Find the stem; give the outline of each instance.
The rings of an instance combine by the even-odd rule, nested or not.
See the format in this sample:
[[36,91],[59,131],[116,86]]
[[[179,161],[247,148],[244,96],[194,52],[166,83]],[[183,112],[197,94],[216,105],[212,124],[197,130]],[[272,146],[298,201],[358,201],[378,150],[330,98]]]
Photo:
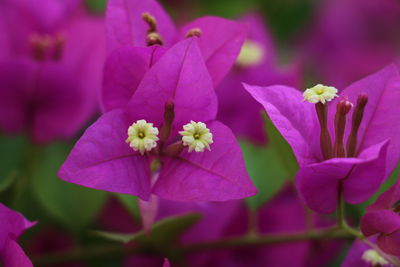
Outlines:
[[[285,234],[273,234],[261,236],[246,236],[234,237],[213,241],[197,243],[183,246],[176,246],[174,249],[179,252],[188,253],[213,249],[222,249],[235,247],[254,246],[262,246],[272,244],[287,242],[291,242],[322,239],[334,239],[351,238],[353,235],[346,231],[335,227],[305,232]],[[53,253],[35,257],[31,257],[34,263],[34,266],[45,266],[76,261],[103,258],[117,257],[151,252],[145,250],[140,247],[129,247],[121,245],[111,245],[113,246],[97,247],[92,247],[64,252]]]

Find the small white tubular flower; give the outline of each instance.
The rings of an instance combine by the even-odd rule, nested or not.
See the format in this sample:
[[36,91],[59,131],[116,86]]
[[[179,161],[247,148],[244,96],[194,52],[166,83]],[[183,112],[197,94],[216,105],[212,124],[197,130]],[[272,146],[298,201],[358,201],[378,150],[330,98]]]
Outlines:
[[364,261],[370,264],[372,265],[370,266],[378,266],[387,265],[389,264],[377,251],[373,249],[368,249],[370,250],[367,250],[363,253],[362,258]]
[[320,102],[323,104],[330,101],[336,97],[338,97],[337,93],[338,91],[335,87],[327,86],[325,86],[321,84],[317,84],[317,85],[311,88],[306,89],[303,94],[304,98],[304,101],[307,101],[311,103],[316,103]]
[[140,151],[141,155],[157,146],[157,141],[159,140],[158,136],[159,132],[157,128],[153,127],[153,123],[147,123],[146,120],[139,120],[134,123],[128,128],[128,138],[125,140],[134,151]]
[[205,148],[211,151],[210,146],[213,142],[213,135],[207,127],[205,123],[201,122],[197,122],[191,121],[191,122],[183,126],[184,131],[180,131],[179,133],[182,137],[183,145],[188,147],[190,153],[194,150],[197,152],[204,152]]
[[240,52],[236,62],[237,65],[243,67],[248,67],[257,65],[261,64],[264,57],[264,50],[262,46],[258,43],[254,41],[248,40],[246,40],[243,45]]

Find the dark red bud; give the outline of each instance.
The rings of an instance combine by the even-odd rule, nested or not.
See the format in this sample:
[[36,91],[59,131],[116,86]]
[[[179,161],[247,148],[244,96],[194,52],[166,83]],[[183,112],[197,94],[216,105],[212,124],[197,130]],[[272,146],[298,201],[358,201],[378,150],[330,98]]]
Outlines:
[[192,29],[191,29],[187,32],[186,37],[187,38],[197,36],[195,37],[200,37],[202,33],[201,29],[199,28],[194,28]]

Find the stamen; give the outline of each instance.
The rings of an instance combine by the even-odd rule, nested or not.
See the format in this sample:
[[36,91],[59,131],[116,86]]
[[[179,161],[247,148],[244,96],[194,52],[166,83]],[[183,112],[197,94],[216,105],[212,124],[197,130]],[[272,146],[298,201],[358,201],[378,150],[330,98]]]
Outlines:
[[341,100],[337,103],[337,108],[335,116],[335,141],[333,151],[333,156],[336,157],[345,157],[346,155],[343,140],[346,122],[346,117],[353,105],[346,98]]
[[146,41],[146,42],[148,46],[157,45],[163,45],[163,40],[161,36],[157,32],[157,22],[156,18],[149,13],[146,12],[142,14],[142,19],[148,24],[149,28],[147,32]]
[[156,18],[149,13],[147,12],[146,12],[142,14],[142,18],[148,25],[149,26],[148,33],[157,32],[157,23]]
[[357,100],[357,104],[353,113],[352,118],[352,125],[351,132],[348,138],[347,145],[347,157],[354,157],[356,154],[356,150],[358,139],[357,141],[359,127],[362,121],[365,107],[368,101],[368,96],[365,94],[360,94]]
[[316,110],[318,118],[320,125],[320,145],[323,156],[325,160],[330,159],[332,156],[332,146],[331,139],[328,128],[327,123],[328,106],[320,102],[316,104]]
[[190,29],[186,34],[186,38],[192,37],[197,36],[195,37],[200,37],[202,33],[202,32],[200,28],[192,28],[194,29]]
[[54,40],[53,49],[53,59],[56,60],[56,61],[61,59],[63,54],[63,51],[65,46],[66,38],[64,34],[57,34]]
[[33,34],[35,35],[32,35],[30,41],[32,49],[32,54],[33,58],[39,61],[41,61],[45,60],[49,49],[51,44],[51,39],[48,35],[44,35],[42,36],[37,34]]
[[161,37],[158,33],[154,32],[150,33],[148,33],[147,37],[146,42],[148,46],[157,45],[163,45],[163,41]]
[[160,150],[162,150],[162,148],[165,143],[168,139],[172,130],[172,124],[175,116],[174,109],[174,103],[172,99],[170,99],[166,101],[164,109],[164,122],[161,128],[160,133]]

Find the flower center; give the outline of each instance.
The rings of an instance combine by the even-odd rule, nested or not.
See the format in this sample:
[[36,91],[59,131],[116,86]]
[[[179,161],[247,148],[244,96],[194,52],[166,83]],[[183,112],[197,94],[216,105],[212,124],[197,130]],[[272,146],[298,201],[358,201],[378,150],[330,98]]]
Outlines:
[[373,249],[368,249],[370,250],[367,250],[363,253],[362,258],[364,261],[370,264],[374,267],[377,266],[387,265],[389,264],[377,251]]
[[210,152],[210,146],[213,142],[213,135],[207,127],[205,123],[201,122],[197,122],[191,121],[191,122],[183,126],[183,131],[178,132],[182,137],[182,141],[184,146],[188,146],[190,152],[194,151],[199,152],[204,152],[206,147]]
[[159,140],[158,136],[159,132],[157,128],[153,127],[153,123],[147,123],[146,120],[139,120],[134,123],[128,128],[128,137],[126,141],[134,151],[139,151],[143,155],[146,151],[150,151],[157,146],[157,141]]
[[317,84],[317,85],[311,88],[306,89],[303,94],[304,98],[304,101],[307,101],[315,104],[320,102],[323,104],[332,100],[339,95],[337,95],[338,90],[335,87],[327,86],[321,84]]
[[264,50],[262,46],[258,43],[254,41],[250,40],[246,40],[242,47],[239,55],[236,61],[236,65],[240,66],[241,67],[249,67],[258,65],[263,62],[262,61],[264,57]]

